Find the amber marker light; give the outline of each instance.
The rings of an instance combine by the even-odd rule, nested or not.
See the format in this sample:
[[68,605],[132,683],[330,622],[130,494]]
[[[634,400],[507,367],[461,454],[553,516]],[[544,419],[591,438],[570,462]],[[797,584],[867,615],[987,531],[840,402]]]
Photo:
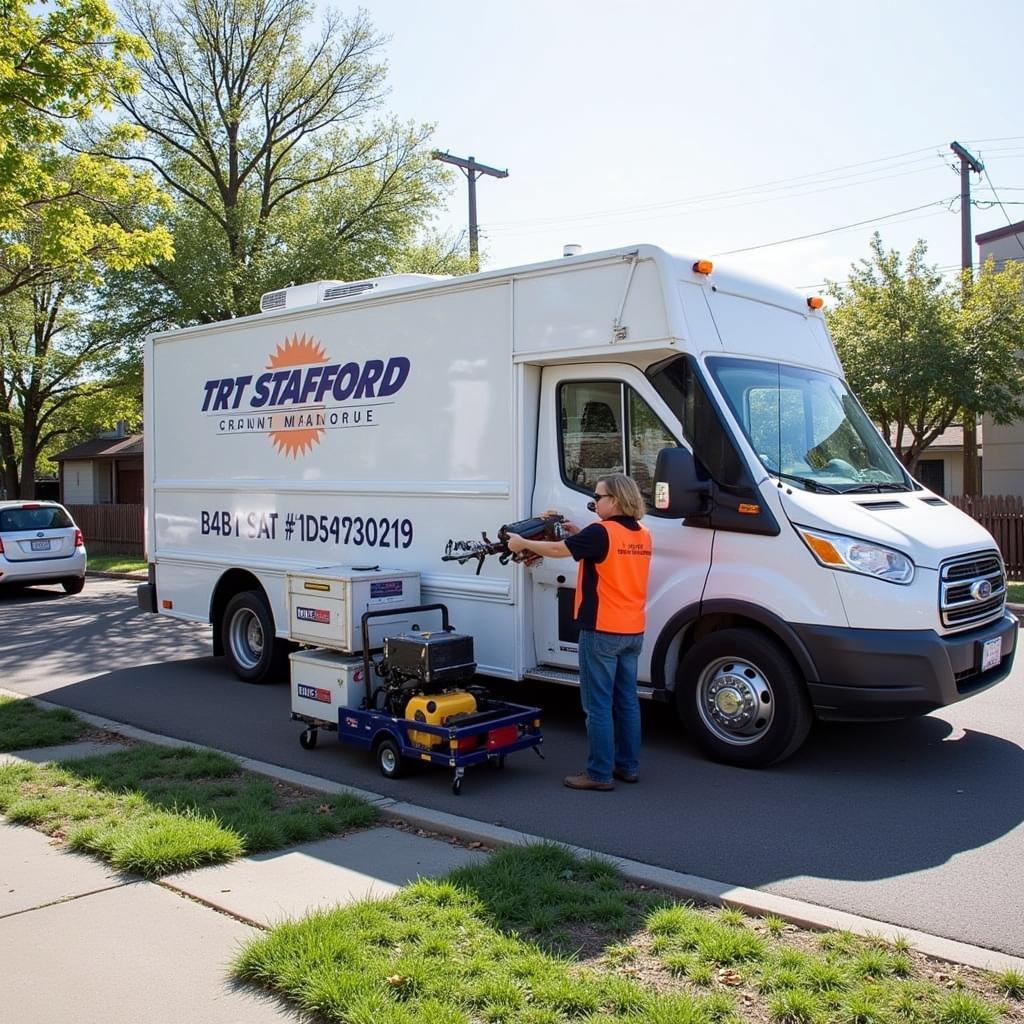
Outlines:
[[824,538],[806,531],[801,531],[802,537],[822,563],[829,565],[838,565],[845,566],[845,561],[842,556],[832,543]]
[[738,506],[738,511],[740,514],[751,515],[759,515],[761,511],[759,504],[745,503],[740,503]]
[[823,299],[819,296],[812,296],[807,299],[807,305],[814,310],[820,310],[823,306]]
[[710,275],[713,270],[713,263],[709,260],[697,260],[692,266],[693,272],[703,275]]

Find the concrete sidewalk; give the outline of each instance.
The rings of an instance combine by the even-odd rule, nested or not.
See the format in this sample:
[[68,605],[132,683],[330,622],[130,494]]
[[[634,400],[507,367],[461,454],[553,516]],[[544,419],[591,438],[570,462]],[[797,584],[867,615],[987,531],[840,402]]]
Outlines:
[[[144,1020],[151,1024],[295,1021],[298,1016],[284,1004],[232,983],[228,966],[239,945],[268,926],[320,909],[374,896],[387,896],[416,877],[436,877],[488,855],[480,848],[540,841],[537,837],[392,800],[268,764],[236,758],[244,768],[322,792],[354,792],[377,806],[384,822],[375,828],[150,881],[119,875],[96,860],[63,852],[41,833],[0,820],[0,962],[4,969],[4,1019],[30,1024],[70,1021],[83,1024]],[[758,914],[773,913],[808,928],[840,928],[892,938],[902,934],[920,951],[936,958],[983,968],[1024,970],[1022,959],[792,900],[618,858],[606,858],[632,880],[701,901],[734,905]],[[85,743],[0,756],[0,761],[38,762],[94,755],[97,744]],[[183,745],[179,741],[79,712],[91,724],[134,739],[166,745]]]

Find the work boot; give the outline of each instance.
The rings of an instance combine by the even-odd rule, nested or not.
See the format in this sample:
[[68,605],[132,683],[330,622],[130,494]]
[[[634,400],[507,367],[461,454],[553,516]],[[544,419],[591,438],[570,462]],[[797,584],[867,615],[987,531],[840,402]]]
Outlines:
[[628,773],[616,768],[613,771],[613,777],[618,780],[626,783],[633,784],[637,783],[639,781],[639,777],[638,773]]
[[585,772],[578,773],[580,774],[568,776],[564,778],[564,785],[569,788],[580,790],[610,791],[614,789],[614,783],[610,781],[603,782],[592,778]]

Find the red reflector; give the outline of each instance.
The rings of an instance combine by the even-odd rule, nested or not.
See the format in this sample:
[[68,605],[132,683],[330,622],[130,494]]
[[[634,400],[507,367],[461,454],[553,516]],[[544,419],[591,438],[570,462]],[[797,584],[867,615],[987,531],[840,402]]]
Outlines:
[[507,746],[515,742],[519,737],[518,725],[510,725],[489,731],[487,735],[487,748],[491,750]]
[[173,601],[168,599],[163,599],[161,603],[163,608],[168,609],[173,609]]
[[84,539],[82,533],[80,529],[76,529],[75,536],[75,548],[84,546]]
[[0,541],[0,555],[4,553],[3,543],[1,539]]

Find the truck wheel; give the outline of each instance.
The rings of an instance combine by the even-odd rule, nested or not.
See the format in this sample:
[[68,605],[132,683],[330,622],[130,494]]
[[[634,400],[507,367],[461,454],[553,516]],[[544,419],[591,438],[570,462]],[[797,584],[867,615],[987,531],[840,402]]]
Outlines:
[[762,767],[782,760],[797,750],[806,737],[814,718],[803,681],[785,651],[774,641],[752,630],[736,628],[718,631],[695,643],[680,664],[675,693],[677,709],[689,733],[708,756],[720,762],[745,767]]
[[233,596],[228,603],[222,619],[222,636],[223,648],[236,675],[243,681],[254,683],[273,682],[287,677],[287,647],[276,639],[272,614],[264,595],[258,591],[244,591]]
[[390,737],[386,737],[381,740],[376,749],[376,758],[378,767],[382,775],[386,778],[392,779],[401,777],[404,773],[405,769],[400,749],[397,743]]

